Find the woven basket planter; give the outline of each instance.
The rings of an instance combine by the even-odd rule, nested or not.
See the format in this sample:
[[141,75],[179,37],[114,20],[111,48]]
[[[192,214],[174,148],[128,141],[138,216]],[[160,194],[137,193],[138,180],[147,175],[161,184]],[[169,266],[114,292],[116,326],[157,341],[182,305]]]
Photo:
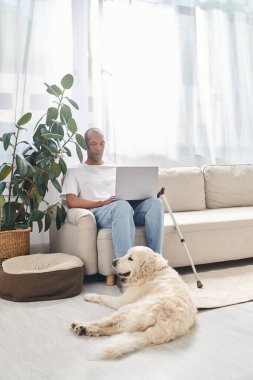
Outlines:
[[0,231],[0,266],[2,266],[2,262],[5,260],[16,256],[27,255],[30,253],[30,234],[31,228],[27,228],[25,229],[21,229],[6,231]]

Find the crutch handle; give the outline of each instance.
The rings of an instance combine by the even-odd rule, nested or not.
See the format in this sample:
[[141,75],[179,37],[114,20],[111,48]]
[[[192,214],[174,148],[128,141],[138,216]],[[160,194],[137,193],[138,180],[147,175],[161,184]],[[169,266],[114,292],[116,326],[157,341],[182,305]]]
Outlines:
[[161,198],[159,197],[165,193],[165,189],[163,186],[161,189],[157,194],[157,198]]

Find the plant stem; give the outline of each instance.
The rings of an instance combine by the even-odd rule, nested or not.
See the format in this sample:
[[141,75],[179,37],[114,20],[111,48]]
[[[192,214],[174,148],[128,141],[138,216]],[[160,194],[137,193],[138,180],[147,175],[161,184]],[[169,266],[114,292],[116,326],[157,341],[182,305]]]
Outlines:
[[54,208],[55,206],[60,205],[62,204],[58,202],[53,205],[51,205],[43,211],[45,213],[49,211],[49,210]]
[[59,101],[57,110],[59,113],[59,109],[60,107],[62,102],[65,89],[63,89],[63,91],[61,95],[61,97]]
[[8,201],[9,202],[10,202],[12,189],[13,185],[14,167],[14,163],[16,151],[18,139],[18,137],[20,130],[20,125],[19,127],[16,123],[15,125],[17,129],[17,133],[15,132],[14,136],[15,140],[15,144],[14,145],[12,159],[11,168],[11,178],[9,186]]
[[73,134],[69,137],[68,141],[67,139],[65,143],[64,141],[64,144],[62,146],[63,149],[65,145],[70,141],[71,141],[71,140],[74,135],[74,133],[71,133]]
[[[36,186],[36,183],[32,183],[30,188],[28,192],[27,191],[27,196],[30,201],[31,198],[31,194],[33,190]],[[16,215],[15,221],[16,221],[21,213],[24,209],[24,204],[22,203]],[[17,197],[18,199],[18,196]]]
[[[63,98],[63,96],[65,89],[64,89],[61,95],[61,99],[60,97],[57,109],[58,114],[59,113],[59,109],[61,105]],[[54,124],[55,124],[56,120],[55,121],[55,122],[54,121],[50,127],[49,131],[50,133]]]
[[45,116],[47,113],[45,113],[45,114],[41,116],[41,117],[36,124],[34,128],[34,132],[35,131],[40,122]]

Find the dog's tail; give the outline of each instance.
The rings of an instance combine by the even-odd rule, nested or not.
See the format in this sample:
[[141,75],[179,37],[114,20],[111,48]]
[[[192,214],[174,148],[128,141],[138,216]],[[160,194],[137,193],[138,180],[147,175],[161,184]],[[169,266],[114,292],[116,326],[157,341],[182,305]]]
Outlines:
[[144,332],[135,332],[133,333],[122,333],[118,335],[112,337],[106,341],[104,345],[97,351],[92,355],[93,359],[114,359],[119,358],[126,354],[139,350],[150,345],[150,343],[147,337]]

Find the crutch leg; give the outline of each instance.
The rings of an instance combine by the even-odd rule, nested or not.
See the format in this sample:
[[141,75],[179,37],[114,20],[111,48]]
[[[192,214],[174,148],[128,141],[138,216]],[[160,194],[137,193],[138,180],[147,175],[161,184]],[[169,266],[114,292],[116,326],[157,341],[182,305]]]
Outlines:
[[157,197],[161,197],[162,198],[167,209],[172,219],[174,226],[176,229],[180,238],[180,240],[184,247],[190,262],[197,284],[197,287],[202,289],[203,285],[198,275],[195,267],[190,253],[186,244],[185,240],[177,223],[175,218],[168,201],[164,193],[165,189],[164,186],[159,192],[157,195]]

